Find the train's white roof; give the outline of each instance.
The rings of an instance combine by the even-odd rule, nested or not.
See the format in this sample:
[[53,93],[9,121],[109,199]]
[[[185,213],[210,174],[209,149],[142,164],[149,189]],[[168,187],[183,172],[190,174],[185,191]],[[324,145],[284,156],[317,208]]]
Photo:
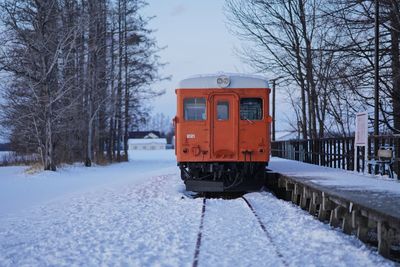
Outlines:
[[244,74],[230,73],[224,73],[222,72],[220,73],[201,75],[197,75],[189,77],[180,81],[178,88],[192,89],[197,88],[221,88],[221,86],[217,84],[217,79],[220,77],[229,77],[229,85],[222,87],[225,88],[269,88],[268,82],[265,78],[261,76]]

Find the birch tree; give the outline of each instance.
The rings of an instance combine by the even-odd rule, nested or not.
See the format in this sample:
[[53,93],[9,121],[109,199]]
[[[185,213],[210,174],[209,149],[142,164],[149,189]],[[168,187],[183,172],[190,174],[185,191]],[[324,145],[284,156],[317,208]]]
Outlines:
[[4,75],[2,92],[6,102],[2,105],[1,123],[9,129],[11,141],[19,152],[40,154],[43,165],[46,170],[55,170],[57,163],[83,161],[86,166],[91,166],[93,162],[99,163],[128,160],[127,140],[132,124],[144,119],[148,114],[148,100],[163,92],[150,86],[152,82],[159,79],[158,70],[162,66],[157,56],[159,50],[155,40],[150,37],[152,31],[147,28],[148,18],[141,16],[140,11],[146,5],[145,1],[137,0],[100,1],[88,0],[27,0],[5,0],[0,5],[1,21],[4,31],[0,37],[0,70]]

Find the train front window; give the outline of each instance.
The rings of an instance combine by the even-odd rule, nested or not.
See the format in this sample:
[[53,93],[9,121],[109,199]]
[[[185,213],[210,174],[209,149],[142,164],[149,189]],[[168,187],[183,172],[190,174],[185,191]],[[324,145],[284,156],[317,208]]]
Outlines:
[[229,120],[229,102],[225,101],[218,101],[217,104],[217,119],[220,120]]
[[262,99],[260,98],[244,98],[240,99],[240,119],[243,120],[261,120],[263,116]]
[[204,98],[188,98],[184,99],[184,119],[188,121],[201,121],[206,119],[206,99]]

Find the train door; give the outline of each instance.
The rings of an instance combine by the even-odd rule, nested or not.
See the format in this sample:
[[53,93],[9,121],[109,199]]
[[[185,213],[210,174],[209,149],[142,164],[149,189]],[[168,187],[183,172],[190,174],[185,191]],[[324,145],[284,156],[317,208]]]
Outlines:
[[211,113],[212,115],[211,123],[212,123],[211,129],[212,129],[211,135],[212,145],[212,154],[213,158],[218,159],[224,160],[237,159],[238,139],[238,116],[236,111],[238,110],[237,105],[238,101],[236,95],[232,94],[222,94],[218,95],[214,95],[213,98],[212,105],[213,109]]

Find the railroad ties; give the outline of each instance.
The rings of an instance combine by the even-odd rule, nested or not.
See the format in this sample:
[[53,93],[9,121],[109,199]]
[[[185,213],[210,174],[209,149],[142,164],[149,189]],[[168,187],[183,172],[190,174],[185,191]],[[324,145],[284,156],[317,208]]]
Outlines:
[[[270,245],[274,248],[276,254],[283,266],[289,266],[288,262],[286,261],[284,257],[280,252],[278,247],[275,243],[272,237],[267,228],[248,199],[243,196],[243,193],[237,193],[239,194],[234,194],[230,196],[226,195],[222,195],[224,199],[235,199],[240,197],[245,203],[245,205],[250,209],[251,215],[252,213],[260,226],[262,231],[265,233],[266,237],[269,241]],[[204,219],[207,208],[206,209],[207,201],[207,197],[213,197],[217,196],[221,197],[221,194],[200,194],[203,198],[200,221],[196,244],[192,263],[192,267],[198,267],[199,263],[204,226]]]
[[[400,261],[400,215],[400,200],[389,196],[381,199],[376,199],[376,192],[357,190],[350,191],[332,187],[322,186],[316,184],[307,179],[296,177],[291,177],[276,173],[268,172],[268,178],[265,185],[274,192],[278,197],[292,202],[308,212],[323,222],[327,223],[336,228],[340,227],[344,233],[355,236],[365,243],[378,247],[378,251],[382,256],[396,261]],[[393,206],[388,209],[388,205]]]

